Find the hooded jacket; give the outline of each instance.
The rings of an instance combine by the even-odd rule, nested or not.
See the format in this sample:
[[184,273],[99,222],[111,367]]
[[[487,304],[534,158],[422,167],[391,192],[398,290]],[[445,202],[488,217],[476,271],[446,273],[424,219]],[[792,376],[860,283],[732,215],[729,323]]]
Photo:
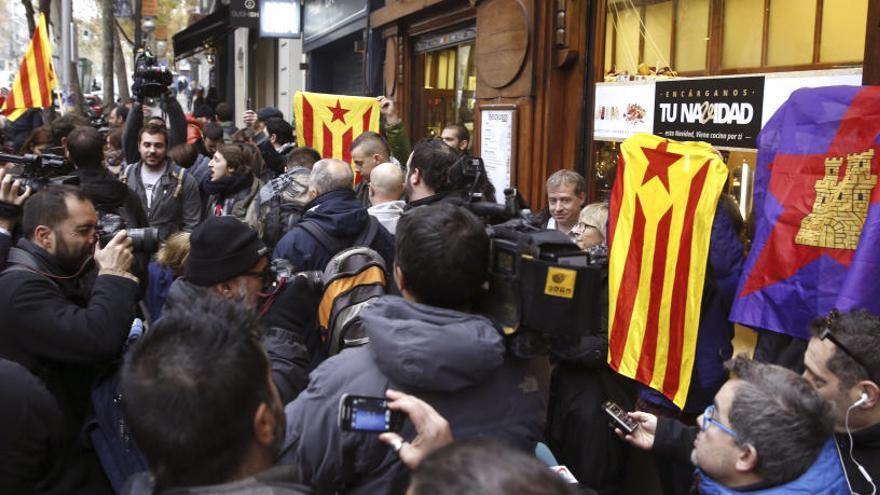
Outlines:
[[382,225],[386,229],[393,235],[395,234],[398,221],[404,210],[405,205],[405,201],[400,200],[377,204],[368,208],[368,213],[377,218]]
[[739,494],[758,495],[847,495],[851,493],[838,459],[837,452],[833,440],[829,440],[823,447],[813,464],[808,470],[799,477],[785,484],[762,489],[745,491],[729,488],[720,484],[706,475],[698,468],[696,472],[697,480],[697,493],[701,495],[735,495]]
[[[412,393],[429,403],[448,420],[455,438],[487,437],[507,442],[514,447],[531,452],[542,437],[546,410],[547,359],[524,361],[506,356],[504,338],[486,317],[411,302],[395,296],[384,296],[361,314],[370,343],[361,347],[347,349],[325,361],[311,373],[309,388],[286,408],[287,435],[280,462],[298,465],[303,469],[304,480],[322,494],[338,490],[354,494],[392,494],[405,492],[409,472],[391,448],[378,441],[376,435],[342,431],[336,423],[339,400],[345,394],[383,397],[386,390],[392,388]],[[402,434],[405,439],[416,435],[411,424],[406,421]]]
[[[320,195],[307,205],[301,221],[313,221],[322,227],[327,234],[344,242],[345,246],[351,246],[367,225],[369,218],[367,210],[356,201],[354,191],[349,189],[328,192]],[[292,263],[296,271],[323,270],[329,261],[336,253],[331,253],[305,230],[298,225],[283,236],[275,248],[272,258],[284,258]],[[370,247],[382,255],[388,267],[392,266],[394,258],[394,245],[393,236],[383,229],[379,229]]]

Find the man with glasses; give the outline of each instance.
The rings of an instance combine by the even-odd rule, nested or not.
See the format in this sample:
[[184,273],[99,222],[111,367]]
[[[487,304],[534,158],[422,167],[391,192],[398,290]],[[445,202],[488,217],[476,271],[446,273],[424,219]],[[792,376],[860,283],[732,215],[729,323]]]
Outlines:
[[782,367],[755,362],[743,356],[738,356],[726,364],[732,375],[715,396],[714,401],[697,420],[698,426],[688,427],[677,421],[641,412],[630,413],[630,417],[638,423],[638,429],[623,438],[634,446],[693,465],[696,469],[694,483],[698,493],[740,493],[758,491],[765,495],[783,493],[850,494],[831,436],[834,423],[830,406],[811,386],[807,380]]
[[880,389],[880,372],[880,318],[863,311],[857,311],[841,314],[834,309],[827,317],[815,319],[810,325],[811,335],[804,358],[804,376],[821,396],[832,403],[835,420],[835,437],[847,477],[853,492],[865,494],[876,490],[875,485],[880,479]]
[[[80,432],[87,415],[91,385],[102,369],[119,356],[129,331],[138,294],[138,279],[130,273],[133,258],[131,241],[123,230],[103,247],[98,246],[96,232],[97,215],[93,204],[78,188],[71,186],[49,186],[24,202],[21,225],[23,236],[10,251],[7,259],[9,266],[0,277],[0,358],[18,363],[39,378],[57,402],[63,421],[63,441],[61,447],[60,472],[48,473],[37,491],[64,493],[105,493],[110,487],[101,473],[93,451],[82,443]],[[31,448],[1,456],[11,462],[4,467],[13,469],[16,459],[29,459],[37,465],[50,459],[40,459],[41,447],[51,440],[42,437],[27,445]],[[0,436],[0,445],[16,445],[15,440]],[[12,415],[16,406],[4,403],[0,408]],[[0,467],[0,480],[9,473]],[[40,432],[19,432],[26,435]]]
[[187,307],[201,297],[218,297],[242,303],[247,307],[256,308],[263,299],[281,302],[261,307],[262,321],[266,328],[261,340],[270,359],[273,379],[284,404],[294,399],[308,382],[307,371],[309,359],[301,333],[305,321],[314,310],[308,309],[308,297],[290,297],[305,294],[308,290],[303,286],[307,282],[301,277],[297,277],[278,294],[268,294],[276,275],[270,270],[269,252],[255,231],[234,217],[208,217],[190,236],[191,249],[184,266],[184,275],[171,285],[163,312],[173,308]]

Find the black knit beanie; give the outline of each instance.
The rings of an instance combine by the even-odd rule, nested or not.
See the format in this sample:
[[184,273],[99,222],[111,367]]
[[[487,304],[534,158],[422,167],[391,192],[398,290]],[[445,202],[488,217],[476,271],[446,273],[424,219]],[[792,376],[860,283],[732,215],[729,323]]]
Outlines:
[[210,217],[194,230],[190,238],[191,249],[185,264],[184,276],[187,281],[200,286],[209,286],[229,280],[249,271],[261,257],[268,254],[268,250],[253,229],[232,216]]

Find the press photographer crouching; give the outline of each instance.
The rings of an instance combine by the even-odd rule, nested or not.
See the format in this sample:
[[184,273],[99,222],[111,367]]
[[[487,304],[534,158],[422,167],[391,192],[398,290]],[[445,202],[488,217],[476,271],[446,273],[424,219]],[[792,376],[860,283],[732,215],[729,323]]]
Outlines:
[[0,276],[0,357],[20,364],[41,379],[57,402],[64,419],[63,470],[46,482],[57,489],[58,493],[104,493],[110,489],[93,453],[83,445],[78,435],[88,411],[90,389],[100,367],[118,357],[129,333],[138,292],[138,279],[129,272],[133,258],[131,242],[125,231],[118,232],[104,248],[97,245],[95,207],[80,190],[71,186],[48,186],[26,201],[23,208],[22,225],[23,236],[10,251],[7,260],[8,266]]

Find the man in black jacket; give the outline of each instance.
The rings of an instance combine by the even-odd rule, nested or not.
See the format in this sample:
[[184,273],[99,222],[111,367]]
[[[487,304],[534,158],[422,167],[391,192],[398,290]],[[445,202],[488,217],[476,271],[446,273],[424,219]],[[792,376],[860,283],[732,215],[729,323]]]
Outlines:
[[67,156],[76,168],[72,175],[79,177],[79,187],[90,200],[99,213],[109,213],[118,215],[125,220],[127,228],[143,228],[149,226],[147,217],[139,197],[103,166],[103,140],[99,132],[91,126],[77,126],[67,137],[65,148]]
[[22,223],[23,237],[10,252],[7,260],[10,266],[0,276],[0,357],[19,363],[41,379],[58,402],[65,421],[66,472],[58,484],[61,493],[102,493],[109,488],[92,453],[80,444],[79,431],[89,410],[91,385],[100,367],[118,357],[129,333],[138,291],[138,280],[129,271],[133,258],[130,241],[122,230],[103,248],[96,246],[96,211],[88,199],[78,188],[52,186],[41,191],[25,202]]
[[[269,268],[268,250],[252,229],[232,216],[207,218],[190,236],[191,249],[185,263],[184,276],[176,280],[170,288],[163,312],[187,307],[197,300],[207,297],[216,297],[239,302],[250,308],[256,308],[264,291],[269,289],[275,275]],[[303,340],[305,330],[317,303],[309,298],[305,279],[296,276],[288,285],[271,299],[271,306],[265,312],[263,319],[266,329],[261,339],[270,359],[273,380],[284,404],[291,401],[307,386],[309,358]]]
[[[872,486],[880,481],[880,384],[880,318],[861,310],[842,314],[833,310],[827,317],[816,319],[810,327],[813,336],[809,341],[804,359],[804,376],[823,398],[832,402],[835,416],[835,438],[851,489],[855,493],[871,493]],[[864,468],[868,476],[862,473],[859,465]]]
[[292,495],[310,493],[300,482],[296,466],[272,467],[284,437],[285,418],[280,397],[270,377],[268,360],[258,338],[261,329],[255,312],[220,298],[197,298],[186,307],[168,312],[128,355],[122,377],[124,405],[134,438],[146,456],[154,477],[141,473],[131,478],[123,492],[129,495],[166,493],[191,494],[203,493]]
[[404,187],[404,192],[407,202],[405,210],[442,201],[455,200],[460,200],[460,196],[453,194],[457,188],[450,179],[450,171],[459,158],[459,153],[439,140],[427,140],[416,144],[407,164],[407,172]]

